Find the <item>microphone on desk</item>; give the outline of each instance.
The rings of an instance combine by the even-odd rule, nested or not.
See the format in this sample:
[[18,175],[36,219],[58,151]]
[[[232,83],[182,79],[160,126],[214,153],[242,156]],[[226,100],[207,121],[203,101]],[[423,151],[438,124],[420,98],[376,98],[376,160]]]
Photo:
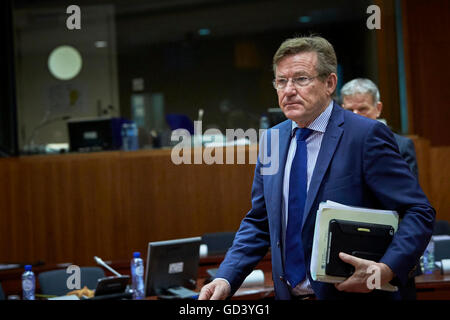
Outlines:
[[118,276],[118,277],[122,277],[122,275],[109,266],[100,258],[96,256],[94,256],[94,258],[97,263],[98,264],[104,267],[110,271],[114,274]]

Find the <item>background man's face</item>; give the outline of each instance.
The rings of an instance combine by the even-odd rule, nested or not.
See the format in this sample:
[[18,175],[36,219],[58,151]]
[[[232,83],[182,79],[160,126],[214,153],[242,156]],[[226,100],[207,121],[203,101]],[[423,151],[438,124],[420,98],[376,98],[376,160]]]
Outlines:
[[[325,81],[315,77],[307,86],[297,88],[290,80],[286,87],[277,91],[279,105],[287,118],[292,120],[303,127],[309,125],[328,105],[331,100],[331,96],[335,87],[336,81],[334,81],[336,76],[332,74]],[[316,70],[317,62],[317,52],[303,52],[297,54],[288,56],[279,61],[276,68],[276,79],[283,78],[285,79],[303,76],[310,77],[314,77],[318,75]]]
[[357,93],[353,95],[344,96],[343,100],[343,104],[342,106],[346,109],[355,113],[375,120],[380,116],[382,107],[382,102],[375,103],[373,98],[371,94],[367,93]]

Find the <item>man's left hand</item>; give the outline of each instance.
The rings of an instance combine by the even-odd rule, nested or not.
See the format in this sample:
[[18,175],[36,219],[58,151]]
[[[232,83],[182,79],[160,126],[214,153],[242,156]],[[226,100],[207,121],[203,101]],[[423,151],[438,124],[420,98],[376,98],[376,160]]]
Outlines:
[[362,293],[367,293],[373,290],[369,285],[371,281],[370,277],[372,276],[374,271],[379,272],[380,278],[380,286],[386,284],[394,278],[394,274],[390,267],[383,263],[378,263],[373,261],[360,258],[342,252],[338,255],[343,261],[354,266],[355,270],[352,276],[351,276],[341,283],[335,285],[336,289],[340,291]]

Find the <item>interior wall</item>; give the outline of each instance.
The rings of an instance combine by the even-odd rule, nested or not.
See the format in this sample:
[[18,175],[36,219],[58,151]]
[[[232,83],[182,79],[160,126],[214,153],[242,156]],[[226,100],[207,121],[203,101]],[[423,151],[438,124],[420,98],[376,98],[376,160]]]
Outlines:
[[[83,6],[81,10],[81,30],[69,30],[66,26],[66,20],[69,16],[66,12],[66,7],[61,4],[60,8],[19,9],[14,12],[16,61],[19,149],[21,150],[29,143],[34,130],[39,125],[46,121],[68,115],[73,118],[99,116],[99,108],[107,109],[111,105],[108,115],[119,115],[118,84],[114,9],[111,5],[93,6]],[[52,76],[48,69],[48,58],[51,51],[61,45],[69,45],[75,47],[80,53],[82,57],[82,68],[78,76],[70,80],[59,80]],[[69,138],[65,121],[59,120],[42,127],[34,136],[34,143],[67,143]],[[104,41],[107,47],[96,47],[96,41]]]
[[375,3],[380,7],[381,19],[381,29],[376,30],[377,48],[378,74],[378,86],[383,106],[381,117],[385,119],[394,132],[401,133],[400,103],[398,73],[397,45],[396,30],[395,1],[389,0],[376,0]]
[[204,127],[216,127],[222,130],[226,128],[259,128],[259,117],[270,108],[278,108],[276,93],[272,85],[273,76],[272,65],[273,55],[284,40],[300,34],[305,35],[316,33],[326,38],[334,45],[339,63],[342,67],[343,73],[339,81],[343,83],[357,77],[377,78],[377,71],[375,32],[369,32],[365,27],[365,19],[331,26],[314,26],[307,28],[273,30],[262,33],[224,37],[187,38],[181,42],[167,42],[136,46],[131,45],[123,39],[128,33],[124,22],[118,21],[120,94],[122,111],[125,116],[130,116],[130,98],[133,93],[132,82],[134,78],[143,78],[145,83],[145,91],[164,94],[165,112],[170,113],[184,113],[194,120],[197,119],[198,109],[202,108],[205,112],[203,117]]
[[[250,194],[255,164],[213,165],[202,164],[176,165],[171,161],[171,150],[143,150],[135,152],[104,152],[81,154],[35,156],[0,159],[0,218],[0,262],[34,263],[39,260],[49,263],[71,262],[81,265],[91,265],[95,263],[92,257],[96,255],[108,260],[125,260],[135,251],[146,252],[148,242],[196,236],[218,231],[236,231],[242,219],[251,206]],[[257,154],[256,145],[241,151],[239,147],[235,152],[235,162],[240,152]]]
[[8,1],[2,1],[0,4],[0,40],[0,65],[0,90],[0,157],[17,155],[17,125],[16,112],[14,71],[13,56],[13,45],[12,16],[11,3]]
[[447,129],[450,118],[448,110],[448,104],[450,100],[450,90],[448,90],[448,76],[450,72],[450,36],[450,2],[446,0],[432,0],[428,1],[414,0],[402,0],[402,4],[405,56],[406,81],[409,116],[409,125],[413,133],[430,140],[431,146],[450,146],[450,133]]

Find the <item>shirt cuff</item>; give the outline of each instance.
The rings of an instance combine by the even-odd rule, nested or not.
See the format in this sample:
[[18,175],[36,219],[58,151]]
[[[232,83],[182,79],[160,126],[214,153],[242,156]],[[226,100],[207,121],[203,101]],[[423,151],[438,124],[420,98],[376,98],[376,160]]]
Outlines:
[[224,278],[219,278],[221,277],[217,278],[214,278],[213,281],[219,279],[217,280],[222,280],[226,282],[227,283],[230,290],[231,292],[231,286],[228,280]]

